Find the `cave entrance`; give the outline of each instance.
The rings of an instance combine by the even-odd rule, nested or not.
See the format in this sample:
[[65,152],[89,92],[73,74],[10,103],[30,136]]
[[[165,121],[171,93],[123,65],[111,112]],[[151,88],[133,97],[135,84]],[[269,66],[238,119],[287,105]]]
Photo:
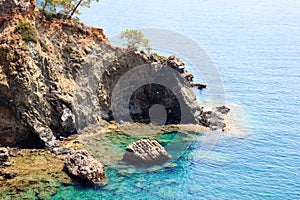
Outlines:
[[147,123],[151,123],[155,125],[174,124],[179,124],[181,121],[181,111],[180,104],[177,98],[173,92],[169,89],[164,86],[159,84],[151,83],[152,84],[147,84],[140,87],[132,94],[129,103],[129,109],[131,118],[134,122]]

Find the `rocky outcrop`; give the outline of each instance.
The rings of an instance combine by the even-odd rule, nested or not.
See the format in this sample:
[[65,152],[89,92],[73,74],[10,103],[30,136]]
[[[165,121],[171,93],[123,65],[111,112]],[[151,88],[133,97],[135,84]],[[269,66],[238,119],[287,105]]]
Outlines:
[[[156,56],[115,47],[108,43],[102,29],[74,23],[70,21],[47,21],[43,20],[38,10],[29,13],[18,5],[27,5],[28,1],[16,1],[0,0],[0,4],[10,9],[3,10],[0,6],[0,16],[10,15],[0,29],[0,144],[8,146],[15,146],[41,148],[46,147],[52,149],[57,146],[55,138],[66,137],[83,129],[90,124],[96,124],[103,119],[120,121],[127,117],[128,121],[148,123],[156,123],[155,118],[165,115],[165,121],[158,119],[163,124],[199,124],[210,127],[209,123],[203,117],[203,111],[197,101],[191,85],[193,77],[185,68],[184,63],[174,55],[167,58],[160,58]],[[137,67],[144,65],[149,66],[149,70],[138,76],[132,75],[127,81],[126,85],[122,85],[116,90],[118,84],[126,75]],[[116,105],[127,109],[114,114],[112,107]],[[33,11],[35,6],[35,1],[31,0],[28,9]],[[164,108],[157,112],[153,107],[158,105]],[[117,95],[114,102],[112,98],[114,90]],[[12,13],[27,14],[13,17]],[[135,84],[143,81],[148,84],[140,85]],[[156,78],[152,78],[151,74],[159,74]],[[131,92],[129,97],[125,96]]]
[[208,86],[207,85],[203,84],[191,84],[192,87],[196,87],[200,90],[204,89]]
[[65,164],[65,169],[68,173],[81,179],[89,182],[95,185],[102,185],[106,176],[104,168],[104,165],[102,164],[93,157],[85,150],[77,150],[79,151],[74,151],[69,154],[66,159]]
[[148,138],[150,139],[142,139],[137,141],[130,144],[126,147],[126,151],[123,157],[123,161],[124,161],[130,164],[138,166],[150,166],[164,163],[171,159],[171,157],[166,151],[157,141],[152,138]]

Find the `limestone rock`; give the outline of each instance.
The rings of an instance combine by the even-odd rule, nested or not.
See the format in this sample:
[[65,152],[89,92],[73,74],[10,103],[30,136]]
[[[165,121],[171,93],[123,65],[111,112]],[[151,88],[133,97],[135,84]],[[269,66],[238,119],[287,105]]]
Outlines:
[[7,164],[9,157],[9,153],[8,149],[4,147],[0,147],[0,167],[5,165],[6,162]]
[[137,141],[130,144],[126,147],[126,151],[123,157],[123,160],[128,163],[131,164],[138,166],[150,166],[158,164],[162,164],[166,162],[171,159],[171,157],[165,150],[157,141],[152,138],[148,138],[150,139],[142,139]]
[[104,165],[98,161],[93,157],[85,150],[77,150],[79,151],[74,151],[69,154],[66,159],[65,164],[65,169],[68,173],[81,179],[89,182],[95,185],[101,185],[105,182],[103,182],[106,177],[105,171],[104,169]]

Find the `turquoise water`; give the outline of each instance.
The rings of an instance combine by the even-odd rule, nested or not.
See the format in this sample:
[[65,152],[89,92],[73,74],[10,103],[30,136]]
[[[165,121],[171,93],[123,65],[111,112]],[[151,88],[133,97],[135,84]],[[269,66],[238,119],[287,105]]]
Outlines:
[[[147,2],[139,0],[116,1],[102,0],[99,4],[95,4],[91,9],[82,10],[82,21],[103,28],[110,39],[127,28],[164,28],[179,32],[194,40],[207,52],[218,68],[224,84],[227,102],[240,105],[245,111],[248,123],[246,128],[252,132],[245,136],[233,136],[229,134],[224,134],[207,158],[199,158],[198,153],[202,143],[201,136],[189,145],[180,158],[174,161],[175,166],[142,173],[120,173],[119,169],[107,168],[109,181],[108,185],[102,188],[90,188],[78,185],[61,187],[53,199],[300,199],[300,142],[299,135],[300,125],[299,120],[300,90],[300,2],[296,0],[277,1],[265,0],[255,0],[251,1],[235,0],[228,1],[216,0],[191,0],[181,1],[177,0],[153,1]],[[200,93],[197,98],[202,98]]]

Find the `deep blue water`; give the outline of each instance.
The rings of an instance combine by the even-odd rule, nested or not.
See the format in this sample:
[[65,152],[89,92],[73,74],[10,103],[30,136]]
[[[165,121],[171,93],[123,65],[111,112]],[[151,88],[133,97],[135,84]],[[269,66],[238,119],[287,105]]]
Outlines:
[[[207,53],[218,68],[224,85],[227,102],[240,105],[245,111],[245,116],[250,134],[238,137],[227,134],[223,135],[208,157],[200,159],[197,155],[202,143],[201,139],[194,142],[175,163],[176,167],[145,173],[120,174],[113,167],[107,170],[109,181],[108,185],[103,188],[95,189],[77,186],[62,187],[52,199],[300,199],[300,141],[299,137],[300,123],[300,24],[300,2],[296,0],[255,0],[251,1],[235,0],[226,1],[220,0],[168,0],[162,1],[156,0],[147,2],[139,0],[103,0],[91,8],[82,10],[81,21],[103,28],[110,39],[127,28],[164,28],[181,33],[197,42]],[[200,93],[197,98],[202,98]]]

